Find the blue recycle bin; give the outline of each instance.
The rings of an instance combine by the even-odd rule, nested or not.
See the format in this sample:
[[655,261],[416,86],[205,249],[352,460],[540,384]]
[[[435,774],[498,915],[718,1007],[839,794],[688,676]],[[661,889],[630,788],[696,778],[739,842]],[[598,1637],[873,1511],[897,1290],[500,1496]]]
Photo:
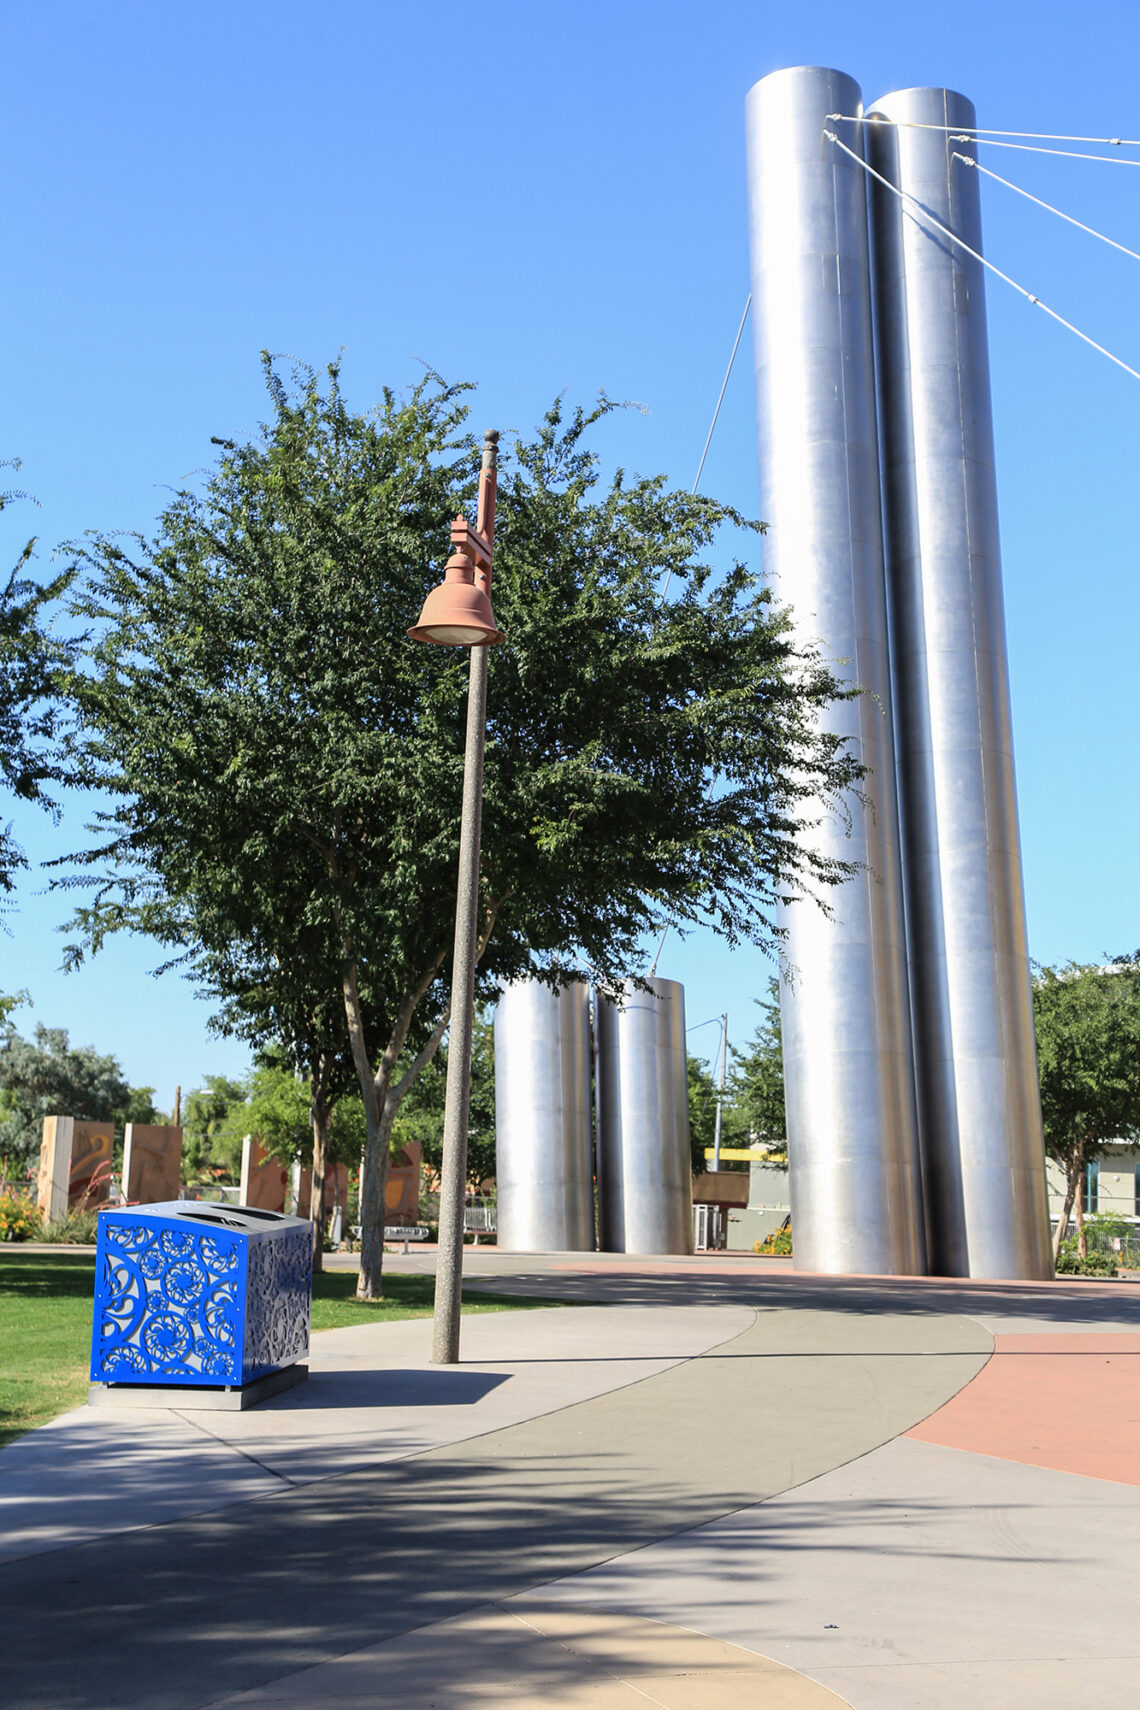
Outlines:
[[173,1201],[104,1211],[99,1214],[90,1377],[101,1384],[239,1387],[297,1362],[309,1349],[312,1280],[312,1224],[305,1219],[263,1210],[206,1202]]

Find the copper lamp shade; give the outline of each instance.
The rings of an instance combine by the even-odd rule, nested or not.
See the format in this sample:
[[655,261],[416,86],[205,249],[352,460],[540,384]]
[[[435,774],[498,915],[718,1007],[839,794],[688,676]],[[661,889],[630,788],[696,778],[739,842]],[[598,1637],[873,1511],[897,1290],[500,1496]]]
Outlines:
[[447,646],[470,646],[493,645],[504,638],[497,627],[488,595],[476,584],[471,560],[461,553],[457,553],[447,562],[445,580],[428,593],[417,625],[406,631],[411,639]]

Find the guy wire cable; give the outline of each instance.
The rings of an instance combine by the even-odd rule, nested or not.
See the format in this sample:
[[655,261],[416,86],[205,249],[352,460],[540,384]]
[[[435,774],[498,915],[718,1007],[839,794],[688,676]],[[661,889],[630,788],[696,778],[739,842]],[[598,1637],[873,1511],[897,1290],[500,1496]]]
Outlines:
[[990,137],[981,137],[966,133],[950,133],[950,141],[975,142],[991,148],[995,147],[1096,163],[1127,167],[1140,167],[1140,160],[1114,156],[1110,157],[1079,151],[1040,147],[1034,144],[999,141]]
[[[718,419],[752,302],[751,290],[747,298],[711,422],[694,481],[690,490],[690,496],[695,496]],[[671,568],[659,595],[659,601],[663,601],[671,583],[672,571]]]
[[970,156],[956,152],[950,158],[973,168],[1076,227],[1134,259],[1140,260],[1140,254],[1052,205],[1020,186],[987,168]]
[[825,128],[823,135],[853,160],[869,175],[903,201],[912,203],[920,210],[921,218],[936,229],[1024,297],[1029,303],[1040,308],[1050,317],[1134,378],[1140,380],[1140,371],[1132,367],[1065,318],[973,248],[963,239],[925,210],[917,198],[900,189],[872,167],[834,133]]
[[[974,127],[965,140],[971,140],[976,137],[984,140],[989,137],[1018,137],[1044,141],[1069,141],[1120,147],[1140,147],[1140,139],[1129,139],[1117,137],[1096,137],[1071,135],[1060,133],[1036,133]],[[948,126],[916,121],[901,121],[898,128],[917,128],[953,133],[961,132],[964,128],[960,126]],[[828,114],[827,120],[857,123],[883,122],[873,114],[856,116],[836,114]]]
[[751,290],[748,295],[718,398],[694,482],[690,494],[695,496],[703,470],[740,343],[751,306],[752,297]]
[[[728,384],[751,306],[753,294],[749,291],[718,398],[694,482],[690,491],[691,496],[696,494]],[[649,978],[655,975],[658,962],[671,926],[666,925],[649,970]],[[672,572],[671,567],[659,595],[659,603],[663,603],[671,582]]]

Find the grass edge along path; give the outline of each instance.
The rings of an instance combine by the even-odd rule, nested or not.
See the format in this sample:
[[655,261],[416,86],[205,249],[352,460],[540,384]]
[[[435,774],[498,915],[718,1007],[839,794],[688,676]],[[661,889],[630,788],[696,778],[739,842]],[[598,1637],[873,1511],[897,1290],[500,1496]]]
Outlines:
[[[87,1400],[95,1255],[61,1246],[49,1252],[25,1252],[18,1243],[0,1245],[0,1446]],[[385,1274],[385,1298],[375,1303],[355,1300],[356,1270],[319,1272],[314,1278],[313,1332],[350,1325],[431,1316],[435,1280],[429,1275]],[[496,1295],[481,1291],[463,1299],[464,1314],[559,1306],[559,1301]]]

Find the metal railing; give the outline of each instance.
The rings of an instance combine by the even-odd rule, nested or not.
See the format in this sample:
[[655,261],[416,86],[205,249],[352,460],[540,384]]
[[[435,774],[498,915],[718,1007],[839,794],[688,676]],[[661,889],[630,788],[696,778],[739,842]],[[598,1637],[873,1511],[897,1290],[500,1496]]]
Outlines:
[[693,1208],[693,1230],[694,1252],[721,1250],[724,1246],[724,1222],[722,1206],[706,1203],[694,1203]]
[[[1113,1258],[1120,1265],[1128,1269],[1140,1269],[1140,1227],[1134,1222],[1122,1231],[1116,1219],[1110,1220],[1115,1227],[1106,1227],[1099,1222],[1097,1213],[1093,1213],[1086,1217],[1084,1226],[1089,1254],[1102,1253]],[[1064,1240],[1076,1239],[1078,1231],[1075,1219],[1071,1217],[1066,1228]],[[1056,1221],[1054,1217],[1053,1225],[1055,1231]]]
[[497,1209],[495,1204],[465,1204],[463,1225],[465,1233],[484,1234],[493,1234],[497,1232]]

